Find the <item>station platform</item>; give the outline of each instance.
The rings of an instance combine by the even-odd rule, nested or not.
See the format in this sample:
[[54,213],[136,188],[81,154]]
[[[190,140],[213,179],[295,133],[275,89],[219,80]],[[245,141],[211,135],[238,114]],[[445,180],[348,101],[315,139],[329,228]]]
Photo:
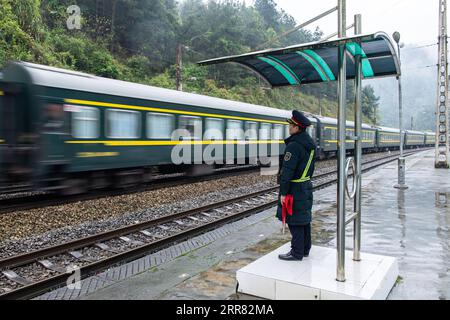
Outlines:
[[[406,158],[406,181],[410,189],[403,191],[392,188],[397,182],[397,163],[393,162],[363,175],[362,251],[370,256],[388,256],[396,259],[399,275],[394,286],[387,299],[450,299],[450,170],[434,170],[434,151],[430,150]],[[46,294],[36,299],[203,299],[258,299],[252,296],[236,293],[236,272],[276,250],[285,250],[291,235],[281,233],[281,223],[274,218],[275,209],[270,209],[253,216],[225,226],[134,262],[107,271],[82,281],[82,288],[71,290],[64,288]],[[335,252],[336,242],[336,186],[314,192],[312,235],[314,247],[309,257],[298,264],[311,260],[324,258],[324,252]],[[352,226],[348,225],[346,242],[347,250],[352,250]],[[333,259],[332,253],[327,259]]]

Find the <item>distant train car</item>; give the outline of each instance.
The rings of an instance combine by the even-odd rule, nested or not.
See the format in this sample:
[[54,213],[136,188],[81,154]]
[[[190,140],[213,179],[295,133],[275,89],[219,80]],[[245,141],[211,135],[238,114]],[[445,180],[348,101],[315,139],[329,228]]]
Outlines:
[[[338,123],[336,119],[324,117],[317,117],[320,127],[320,136],[318,145],[322,158],[335,156],[337,151],[338,133]],[[362,137],[363,145],[362,143],[363,152],[368,152],[374,150],[376,146],[376,128],[365,124],[362,124]],[[347,137],[354,136],[354,122],[347,121],[346,126],[347,126],[346,133]],[[346,147],[352,153],[354,149],[354,140],[347,140]]]
[[425,134],[424,132],[414,131],[407,130],[406,132],[405,130],[405,139],[404,144],[405,148],[412,148],[423,147],[425,144]]
[[433,132],[425,132],[425,146],[428,147],[434,147],[436,143],[436,134]]
[[400,131],[401,130],[392,128],[384,127],[378,127],[377,132],[377,136],[376,140],[377,142],[377,149],[381,151],[394,150],[399,149],[400,147]]

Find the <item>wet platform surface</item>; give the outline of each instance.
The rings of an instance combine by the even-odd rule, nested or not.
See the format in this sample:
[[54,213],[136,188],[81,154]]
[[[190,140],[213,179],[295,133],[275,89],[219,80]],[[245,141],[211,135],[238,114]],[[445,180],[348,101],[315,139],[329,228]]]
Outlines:
[[[365,174],[363,180],[362,252],[397,257],[400,277],[387,299],[450,299],[450,170],[434,170],[434,151],[427,151],[407,159],[407,170],[406,181],[409,186],[409,190],[401,191],[393,188],[397,181],[397,166],[396,161]],[[99,290],[78,297],[78,299],[245,299],[250,297],[236,296],[236,271],[281,246],[290,240],[290,236],[281,234],[281,224],[274,218],[275,210],[271,209],[254,216],[250,222],[240,223],[229,232],[215,231],[222,234],[209,243],[160,265],[130,277],[109,283]],[[335,247],[336,199],[336,186],[315,192],[313,220],[313,244],[318,246]],[[347,227],[346,248],[352,249],[352,226]]]

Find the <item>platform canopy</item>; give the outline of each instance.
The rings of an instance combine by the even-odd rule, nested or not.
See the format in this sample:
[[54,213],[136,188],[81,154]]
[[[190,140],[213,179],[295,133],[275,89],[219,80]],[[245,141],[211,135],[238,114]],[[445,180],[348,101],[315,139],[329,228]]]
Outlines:
[[397,55],[393,43],[387,34],[380,32],[374,34],[354,36],[330,41],[322,41],[291,46],[284,48],[272,49],[244,54],[213,59],[198,62],[199,65],[210,65],[231,62],[237,63],[251,69],[261,76],[271,87],[276,87],[333,81],[337,81],[339,68],[338,61],[339,45],[345,45],[347,50],[347,79],[355,79],[355,55],[362,55],[362,71],[364,80],[380,77],[401,75]]

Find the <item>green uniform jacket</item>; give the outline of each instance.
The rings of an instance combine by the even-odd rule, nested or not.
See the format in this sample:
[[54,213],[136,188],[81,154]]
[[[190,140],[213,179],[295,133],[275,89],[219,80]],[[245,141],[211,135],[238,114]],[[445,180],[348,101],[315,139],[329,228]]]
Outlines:
[[[306,225],[311,223],[312,216],[313,194],[313,187],[310,179],[312,179],[315,167],[315,159],[316,146],[314,142],[307,132],[303,132],[292,136],[285,140],[286,149],[281,166],[280,175],[280,196],[290,194],[294,197],[293,212],[292,216],[287,215],[286,222],[289,225]],[[282,206],[279,200],[276,217],[282,221]],[[293,182],[291,181],[303,178],[303,182]],[[307,171],[305,170],[308,166],[309,162],[309,167]]]

